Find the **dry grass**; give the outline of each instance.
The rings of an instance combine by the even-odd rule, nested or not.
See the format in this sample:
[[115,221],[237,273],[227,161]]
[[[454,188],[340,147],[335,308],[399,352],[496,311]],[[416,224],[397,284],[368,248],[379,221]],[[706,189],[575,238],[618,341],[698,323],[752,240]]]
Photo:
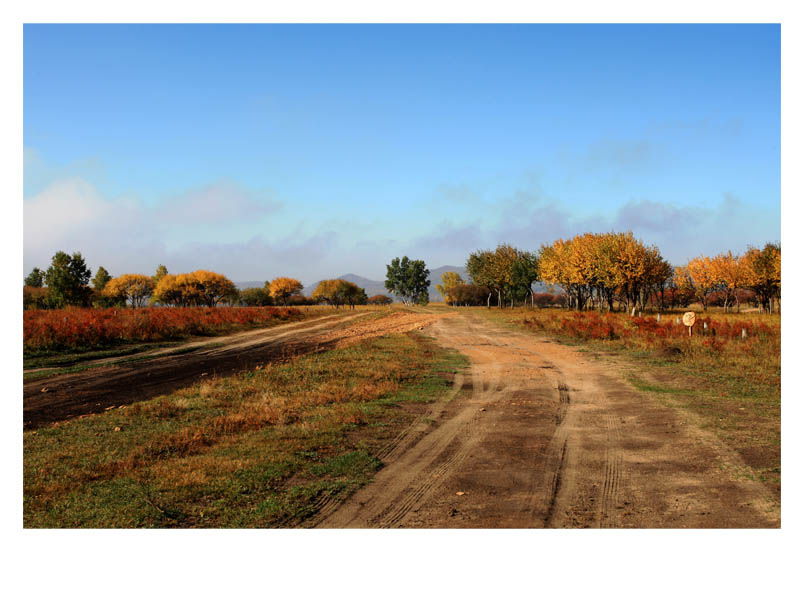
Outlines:
[[382,337],[347,348],[288,360],[285,364],[268,365],[234,377],[208,380],[170,395],[24,434],[24,522],[26,527],[268,527],[298,524],[313,512],[321,498],[350,492],[367,481],[380,465],[372,456],[412,415],[407,402],[427,402],[446,391],[453,371],[464,366],[464,359],[415,334]]

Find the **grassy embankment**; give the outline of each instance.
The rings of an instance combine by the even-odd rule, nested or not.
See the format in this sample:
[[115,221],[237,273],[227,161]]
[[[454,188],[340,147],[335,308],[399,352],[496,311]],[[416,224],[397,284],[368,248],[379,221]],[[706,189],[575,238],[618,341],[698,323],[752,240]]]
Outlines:
[[[686,328],[674,322],[684,311],[662,314],[660,324],[654,314],[644,315],[641,320],[619,313],[601,315],[554,309],[495,309],[466,309],[510,327],[553,336],[565,343],[576,344],[598,356],[623,362],[624,376],[639,390],[654,395],[669,405],[687,410],[697,424],[715,434],[738,453],[751,470],[736,476],[757,477],[779,496],[781,481],[781,344],[780,315],[749,313],[697,312],[698,319],[691,340]],[[749,336],[742,340],[741,330],[744,326]],[[702,328],[705,320],[709,328]]]
[[24,527],[275,527],[300,525],[326,497],[347,495],[368,481],[380,466],[375,453],[429,404],[451,388],[452,374],[466,365],[465,357],[442,348],[417,333],[381,337],[346,348],[296,358],[228,378],[209,380],[171,395],[24,433]]

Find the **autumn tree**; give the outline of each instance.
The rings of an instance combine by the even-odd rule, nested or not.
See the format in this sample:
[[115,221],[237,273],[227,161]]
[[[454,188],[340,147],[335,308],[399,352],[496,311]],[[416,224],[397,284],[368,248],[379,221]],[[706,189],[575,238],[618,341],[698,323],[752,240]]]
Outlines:
[[452,296],[450,294],[450,290],[458,285],[462,285],[464,281],[458,272],[449,271],[442,274],[441,279],[442,284],[437,284],[436,287],[437,291],[441,294],[445,303],[452,304],[453,300]]
[[673,301],[680,306],[687,307],[690,302],[696,298],[696,294],[693,282],[687,265],[675,266],[672,279],[672,292]]
[[779,312],[780,310],[781,276],[781,248],[780,244],[767,243],[762,250],[751,246],[742,259],[745,285],[754,291],[758,299],[761,311],[771,312],[774,310],[773,301],[777,301]]
[[113,301],[117,300],[126,302],[135,308],[143,306],[153,292],[154,288],[151,277],[140,274],[124,274],[110,280],[102,289],[102,295],[107,298]]
[[613,310],[615,296],[623,299],[626,310],[644,307],[653,290],[661,290],[663,303],[663,292],[671,275],[671,267],[655,246],[648,247],[628,233],[588,233],[576,236],[569,240],[557,240],[550,245],[543,245],[539,254],[539,275],[547,284],[562,286],[568,297],[568,304],[581,311],[589,304],[601,311],[604,307]]
[[234,303],[238,297],[238,291],[233,283],[225,276],[211,271],[203,270],[198,270],[193,272],[174,275],[167,273],[161,277],[153,292],[154,299],[160,303],[175,306],[195,306],[202,305],[213,307],[223,301]]
[[386,295],[379,294],[368,298],[368,304],[375,305],[389,305],[393,303],[392,298]]
[[622,234],[618,248],[615,264],[621,284],[619,289],[625,300],[626,311],[630,309],[635,310],[637,303],[641,303],[644,295],[649,278],[648,268],[651,263],[650,253],[642,243],[634,238],[632,232]]
[[664,294],[673,272],[671,264],[662,257],[657,247],[653,246],[647,249],[647,260],[645,282],[645,288],[641,300],[641,306],[644,307],[646,300],[654,293],[658,293],[660,298],[659,303],[660,310],[664,310]]
[[739,309],[739,303],[736,290],[744,285],[745,277],[745,272],[744,263],[740,257],[732,254],[729,250],[727,253],[722,253],[710,260],[710,268],[712,272],[712,278],[716,282],[716,286],[724,293],[724,302],[723,307],[726,312],[734,300],[737,304],[737,312]]
[[51,265],[45,273],[44,280],[48,289],[49,304],[55,307],[62,307],[66,305],[87,305],[91,292],[87,286],[91,277],[91,270],[88,269],[82,256],[78,251],[70,255],[60,250],[53,257]]
[[696,294],[702,305],[705,311],[708,305],[708,296],[718,285],[712,265],[711,259],[704,256],[700,256],[689,261],[687,267],[689,276]]
[[429,276],[430,272],[426,267],[425,262],[421,260],[409,260],[406,255],[401,259],[396,256],[387,267],[385,288],[400,298],[406,304],[427,304],[429,300],[428,291],[430,284]]
[[45,272],[41,270],[37,267],[34,267],[29,275],[24,279],[24,285],[29,287],[40,288],[43,286],[44,282]]
[[587,298],[588,286],[579,278],[580,269],[575,269],[574,246],[573,241],[558,239],[550,245],[542,245],[539,254],[539,268],[541,280],[550,285],[558,285],[564,289],[568,298],[569,306],[583,311]]
[[286,306],[288,298],[294,294],[298,293],[303,289],[303,285],[296,279],[285,277],[278,277],[271,282],[269,286],[270,295],[278,302]]
[[338,309],[344,302],[344,298],[341,292],[342,288],[340,284],[345,282],[340,279],[321,280],[312,293],[312,299],[320,303],[326,303],[334,306]]
[[211,307],[215,306],[223,300],[234,301],[238,291],[232,281],[223,275],[218,273],[206,270],[197,270],[188,275],[193,279],[192,283],[196,286],[196,291],[197,303]]
[[182,291],[179,285],[177,276],[173,274],[167,274],[161,278],[155,288],[152,296],[154,300],[164,305],[175,306],[180,306],[184,305],[183,300]]

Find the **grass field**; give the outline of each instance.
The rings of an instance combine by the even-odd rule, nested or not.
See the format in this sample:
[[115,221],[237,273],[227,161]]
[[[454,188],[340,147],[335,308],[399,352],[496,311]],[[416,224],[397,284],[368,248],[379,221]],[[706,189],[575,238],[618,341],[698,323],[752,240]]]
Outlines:
[[[645,315],[640,319],[623,314],[600,315],[555,309],[503,309],[468,308],[458,310],[477,311],[482,315],[516,329],[553,336],[565,343],[576,344],[600,356],[623,361],[628,380],[639,390],[656,395],[665,403],[687,411],[703,427],[718,436],[737,452],[762,482],[779,494],[781,483],[781,316],[776,314],[699,312],[692,339],[683,325],[676,325],[675,321],[684,311],[662,314],[661,323],[657,323],[655,314]],[[746,339],[741,338],[742,327],[749,331]],[[703,321],[709,322],[708,329],[703,329]]]
[[301,357],[223,379],[207,381],[174,394],[24,433],[24,527],[275,527],[299,525],[328,497],[347,494],[368,482],[380,465],[375,453],[429,403],[448,391],[454,372],[465,367],[465,357],[441,348],[419,334],[402,334],[373,339],[350,347]]

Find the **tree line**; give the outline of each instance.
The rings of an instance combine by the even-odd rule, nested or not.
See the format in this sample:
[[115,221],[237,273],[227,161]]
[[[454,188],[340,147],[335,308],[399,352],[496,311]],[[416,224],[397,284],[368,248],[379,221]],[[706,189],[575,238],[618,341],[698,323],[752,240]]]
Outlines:
[[124,274],[114,277],[101,265],[94,277],[80,252],[69,254],[60,250],[54,255],[50,266],[45,270],[35,267],[24,280],[23,295],[23,308],[62,308],[66,306],[95,307],[105,308],[119,306],[143,307],[149,305],[176,306],[216,306],[220,304],[250,306],[329,304],[337,307],[369,304],[380,305],[390,304],[393,300],[384,294],[368,298],[364,289],[350,282],[339,279],[321,281],[310,297],[302,296],[303,284],[296,279],[282,276],[266,282],[264,286],[239,290],[230,279],[221,274],[202,269],[188,273],[170,274],[165,265],[159,265],[154,275]]
[[723,300],[722,305],[726,311],[732,309],[735,302],[738,311],[742,295],[740,290],[748,290],[752,292],[758,305],[762,312],[780,312],[781,288],[781,244],[767,243],[762,249],[750,246],[744,255],[735,255],[729,251],[710,258],[704,256],[696,257],[683,266],[675,267],[671,285],[676,292],[695,297],[706,309],[714,296],[721,296]]
[[[649,305],[660,308],[686,306],[695,299],[705,308],[721,299],[724,309],[739,308],[744,291],[750,294],[763,312],[780,311],[781,285],[781,244],[767,243],[763,248],[751,247],[741,256],[728,252],[712,257],[699,256],[676,268],[663,258],[657,246],[648,246],[629,233],[586,233],[544,244],[535,253],[502,243],[493,250],[477,250],[468,256],[465,267],[471,282],[465,282],[457,272],[446,272],[437,288],[447,304],[477,306],[562,305],[566,308],[637,311]],[[24,308],[58,308],[69,305],[106,307],[128,305],[136,307],[152,304],[171,306],[215,306],[219,304],[253,306],[313,304],[328,304],[334,307],[392,303],[390,296],[378,295],[368,299],[364,289],[340,278],[321,281],[310,297],[302,296],[303,283],[290,277],[279,277],[259,288],[238,289],[226,276],[205,270],[173,275],[161,264],[154,275],[128,274],[113,277],[101,265],[93,279],[81,254],[58,251],[46,271],[36,268],[26,277],[23,296]],[[429,272],[423,260],[396,257],[386,267],[385,288],[406,304],[428,304]],[[562,289],[563,295],[534,294],[533,285],[538,282]]]
[[[561,304],[571,309],[622,310],[634,312],[649,305],[665,309],[667,304],[685,306],[697,299],[706,309],[712,299],[722,296],[725,311],[737,306],[747,290],[752,294],[763,311],[780,310],[780,244],[767,243],[763,248],[750,247],[742,257],[727,252],[713,258],[701,257],[690,260],[687,265],[674,267],[664,259],[656,246],[647,246],[630,232],[613,233],[587,233],[541,245],[537,253],[521,250],[508,244],[499,244],[495,250],[477,250],[467,257],[466,269],[471,281],[467,283],[455,272],[446,272],[437,288],[448,304],[499,306]],[[565,301],[560,296],[538,295],[532,291],[536,281],[561,288]]]

